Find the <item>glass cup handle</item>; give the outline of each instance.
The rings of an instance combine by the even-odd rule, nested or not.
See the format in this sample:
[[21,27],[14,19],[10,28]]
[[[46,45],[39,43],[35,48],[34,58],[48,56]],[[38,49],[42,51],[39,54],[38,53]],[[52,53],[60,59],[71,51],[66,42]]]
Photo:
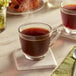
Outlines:
[[51,39],[50,44],[50,46],[52,46],[58,38],[59,37],[60,37],[61,32],[63,28],[62,24],[61,26],[60,24],[59,26],[53,29],[52,35],[50,41]]

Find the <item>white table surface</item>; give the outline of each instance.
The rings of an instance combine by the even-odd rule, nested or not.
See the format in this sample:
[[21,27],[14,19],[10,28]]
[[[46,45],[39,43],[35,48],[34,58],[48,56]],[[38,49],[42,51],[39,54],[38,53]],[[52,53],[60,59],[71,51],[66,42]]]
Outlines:
[[[25,16],[27,15],[21,16],[7,16],[7,26],[5,30],[5,31],[0,34],[0,42],[3,42],[3,44],[0,43],[0,76],[50,76],[52,71],[51,69],[38,70],[24,71],[17,71],[13,61],[12,55],[11,54],[14,50],[19,48],[20,46],[18,38],[18,28],[21,24],[31,22],[43,22],[48,24],[52,26],[53,27],[55,27],[59,25],[60,24],[61,24],[60,10],[58,9],[51,10],[51,8],[49,12],[47,9],[45,13],[45,11],[34,14],[31,16]],[[61,62],[65,57],[71,49],[72,47],[76,45],[76,42],[73,40],[68,39],[66,38],[60,37],[53,46],[54,47],[51,47],[55,57],[58,65],[61,63]],[[10,42],[11,38],[13,41]]]

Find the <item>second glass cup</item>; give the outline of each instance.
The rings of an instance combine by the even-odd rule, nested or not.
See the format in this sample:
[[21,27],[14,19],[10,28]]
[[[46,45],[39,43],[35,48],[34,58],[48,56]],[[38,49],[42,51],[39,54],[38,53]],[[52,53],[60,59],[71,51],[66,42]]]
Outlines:
[[73,35],[71,34],[76,34],[76,1],[74,0],[63,0],[61,3],[61,13],[62,21],[62,25],[63,25],[66,32],[67,33]]
[[18,29],[19,33],[20,40],[22,51],[27,59],[34,60],[39,60],[43,58],[44,58],[47,53],[49,49],[49,46],[53,44],[55,40],[56,41],[57,40],[60,34],[60,31],[50,28],[52,27],[47,24],[43,23],[36,22],[34,23],[30,23],[21,25]]

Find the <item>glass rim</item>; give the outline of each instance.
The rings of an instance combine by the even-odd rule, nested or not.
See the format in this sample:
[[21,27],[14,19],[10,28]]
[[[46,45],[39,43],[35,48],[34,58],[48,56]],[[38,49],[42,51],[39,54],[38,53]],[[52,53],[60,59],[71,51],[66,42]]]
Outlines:
[[65,6],[72,5],[76,5],[75,3],[73,4],[71,3],[67,4],[63,4],[63,2],[62,0],[60,10],[63,11],[64,11],[68,14],[76,15],[76,10],[73,10],[69,9],[63,7]]
[[67,1],[65,0],[61,0],[60,6],[62,7],[66,5],[73,5],[71,4],[76,5],[76,2],[72,2],[74,3],[70,2],[69,3],[64,1]]
[[[38,22],[33,22],[29,23],[25,23],[19,26],[18,30],[19,34],[22,34],[23,36],[32,37],[43,37],[48,35],[49,33],[50,35],[50,31],[52,34],[53,30],[52,27],[46,23]],[[44,35],[36,36],[27,35],[20,32],[23,32],[19,30],[21,29],[20,28],[27,25],[31,25],[29,24],[40,24],[47,25],[50,29],[48,33]]]

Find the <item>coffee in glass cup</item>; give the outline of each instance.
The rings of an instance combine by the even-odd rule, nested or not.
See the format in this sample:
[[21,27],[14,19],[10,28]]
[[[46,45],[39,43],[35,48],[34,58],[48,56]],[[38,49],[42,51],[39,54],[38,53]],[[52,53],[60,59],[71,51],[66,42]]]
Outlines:
[[[50,44],[51,46],[54,42],[55,41],[56,41],[60,34],[60,33],[61,32],[56,30],[58,29],[54,30],[51,28],[52,27],[47,24],[38,22],[34,22],[32,23],[24,24],[22,25],[18,28],[20,41],[21,45],[22,51],[26,58],[32,60],[38,60],[43,59],[46,55],[48,51]],[[55,37],[54,34],[53,36],[54,32],[56,32],[56,33]]]
[[60,10],[61,12],[62,24],[66,32],[66,33],[71,34],[71,35],[76,34],[76,1],[74,0],[63,0],[61,3],[61,9]]

